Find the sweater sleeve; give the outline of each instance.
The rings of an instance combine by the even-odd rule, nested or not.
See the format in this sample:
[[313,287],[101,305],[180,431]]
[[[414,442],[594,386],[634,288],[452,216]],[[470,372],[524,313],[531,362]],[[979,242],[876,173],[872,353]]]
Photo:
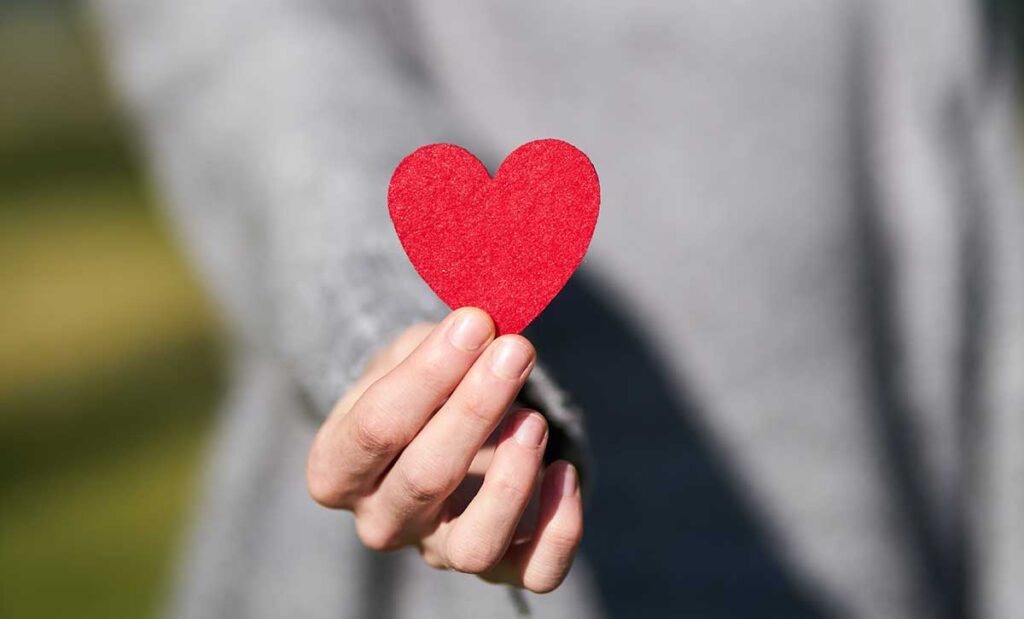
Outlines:
[[[98,0],[93,4],[106,37],[114,78],[136,123],[172,218],[240,343],[276,356],[303,389],[317,414],[325,415],[376,349],[415,321],[438,321],[447,309],[412,269],[386,215],[386,190],[393,167],[406,154],[424,143],[459,140],[457,125],[442,106],[416,50],[414,29],[391,2],[304,0],[209,0],[199,3],[133,0]],[[583,441],[579,415],[541,369],[523,392],[559,429],[565,452],[582,465]]]

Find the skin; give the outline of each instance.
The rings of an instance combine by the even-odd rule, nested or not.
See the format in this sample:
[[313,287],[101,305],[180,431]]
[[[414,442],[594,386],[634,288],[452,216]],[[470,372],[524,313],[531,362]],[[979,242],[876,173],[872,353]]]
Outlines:
[[494,323],[483,310],[461,307],[437,325],[413,325],[371,360],[362,376],[337,404],[311,444],[307,466],[309,494],[322,506],[354,512],[357,535],[368,548],[385,552],[409,546],[417,548],[425,562],[434,567],[475,574],[486,581],[511,584],[540,594],[556,589],[568,574],[583,532],[581,495],[574,466],[562,460],[543,467],[542,458],[548,434],[545,419],[535,411],[512,408],[516,396],[534,366],[535,350],[528,340],[516,334],[494,338]]

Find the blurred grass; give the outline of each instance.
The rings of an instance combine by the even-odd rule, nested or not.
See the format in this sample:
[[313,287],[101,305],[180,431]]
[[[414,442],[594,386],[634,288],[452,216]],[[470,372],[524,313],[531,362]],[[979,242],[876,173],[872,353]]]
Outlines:
[[166,591],[193,492],[201,449],[221,383],[219,357],[211,314],[157,212],[128,147],[103,81],[88,22],[76,4],[0,4],[0,483],[0,617],[145,617],[157,611]]

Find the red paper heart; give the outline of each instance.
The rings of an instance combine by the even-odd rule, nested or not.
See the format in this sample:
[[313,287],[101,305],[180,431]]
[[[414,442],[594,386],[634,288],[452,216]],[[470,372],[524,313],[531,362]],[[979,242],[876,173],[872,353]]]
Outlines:
[[477,306],[490,313],[500,333],[518,333],[537,317],[558,293],[581,262],[591,240],[599,212],[600,191],[597,173],[587,156],[572,145],[557,139],[531,141],[514,150],[501,164],[493,180],[479,160],[463,148],[446,143],[421,147],[401,161],[393,174],[388,191],[389,210],[399,239],[417,272],[449,307]]

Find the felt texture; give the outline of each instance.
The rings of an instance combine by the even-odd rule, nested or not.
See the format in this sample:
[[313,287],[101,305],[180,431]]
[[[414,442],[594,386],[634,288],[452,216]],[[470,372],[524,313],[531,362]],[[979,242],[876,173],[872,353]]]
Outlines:
[[437,144],[421,147],[402,160],[393,174],[388,191],[389,210],[398,237],[413,266],[435,293],[452,309],[473,305],[490,313],[500,334],[518,333],[534,320],[559,292],[582,261],[591,240],[599,214],[600,188],[595,168],[585,154],[567,142],[548,138],[526,143],[507,156],[492,179],[483,164],[467,150],[453,144]]

